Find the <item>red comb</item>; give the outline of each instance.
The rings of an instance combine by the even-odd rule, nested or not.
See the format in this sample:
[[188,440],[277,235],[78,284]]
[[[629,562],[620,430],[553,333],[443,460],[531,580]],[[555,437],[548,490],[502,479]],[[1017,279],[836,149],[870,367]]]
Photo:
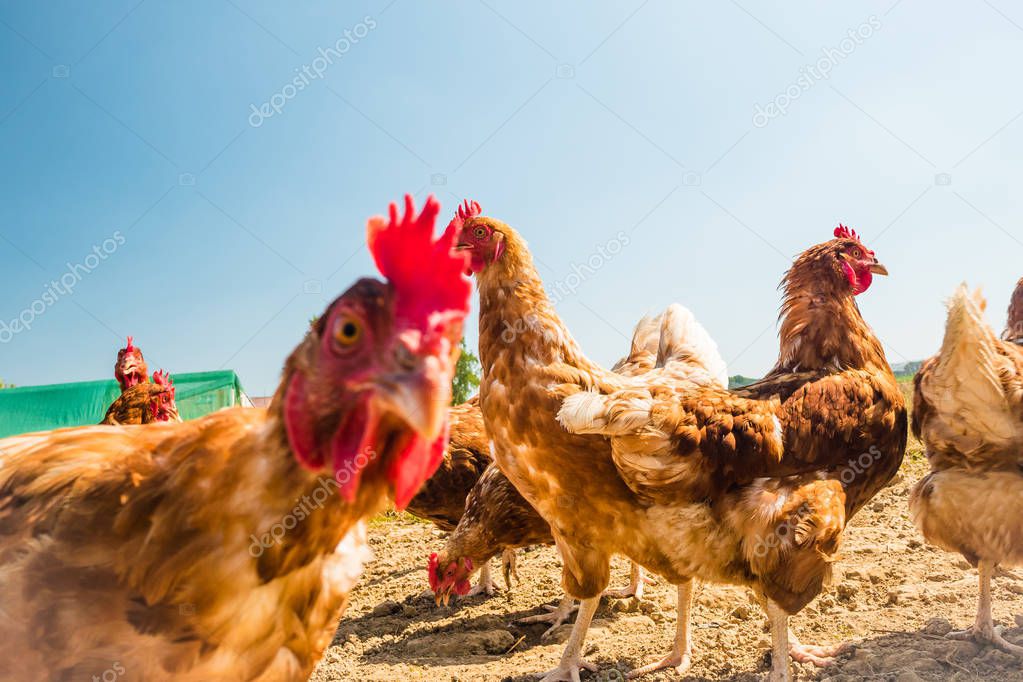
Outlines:
[[481,208],[479,203],[473,200],[465,199],[461,205],[456,209],[456,214],[449,224],[449,229],[453,226],[457,229],[461,228],[465,220],[481,215]]
[[172,388],[171,389],[172,396],[174,392],[173,381],[169,374],[163,370],[159,370],[153,374],[153,382],[158,385]]
[[127,344],[124,350],[128,352],[131,352],[137,349],[133,345],[133,336],[127,336]]
[[424,331],[432,330],[440,323],[450,322],[452,318],[462,319],[467,314],[471,292],[471,282],[464,274],[468,257],[462,252],[453,250],[457,230],[451,226],[438,238],[434,238],[434,226],[441,206],[432,195],[428,197],[422,211],[417,218],[413,197],[407,193],[405,197],[404,216],[399,216],[396,204],[390,203],[388,219],[378,216],[369,219],[367,226],[367,242],[379,271],[393,285],[396,295],[396,317]]
[[437,574],[437,569],[439,565],[439,562],[437,553],[432,553],[429,558],[428,565],[428,577],[430,586],[432,590],[436,591],[439,582]]
[[838,227],[835,228],[834,235],[837,238],[846,238],[861,241],[859,235],[852,229],[840,223]]

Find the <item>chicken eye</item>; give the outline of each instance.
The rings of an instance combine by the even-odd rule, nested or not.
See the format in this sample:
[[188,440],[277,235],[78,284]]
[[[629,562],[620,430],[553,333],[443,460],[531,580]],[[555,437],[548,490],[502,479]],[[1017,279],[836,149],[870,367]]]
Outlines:
[[486,228],[482,227],[477,227],[474,231],[474,235],[477,240],[481,240],[486,238],[488,234]]
[[335,341],[343,348],[348,348],[352,346],[360,340],[362,335],[362,325],[358,320],[352,317],[343,316],[338,318],[337,322],[335,326],[334,337]]
[[862,254],[859,248],[854,248],[851,253],[853,257],[857,259],[861,258]]

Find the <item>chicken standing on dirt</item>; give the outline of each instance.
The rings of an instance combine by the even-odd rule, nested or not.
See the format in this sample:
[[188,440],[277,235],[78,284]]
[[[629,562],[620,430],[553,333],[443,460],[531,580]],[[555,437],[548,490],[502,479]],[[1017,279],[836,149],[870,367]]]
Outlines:
[[[438,602],[446,603],[452,593],[459,595],[467,593],[473,568],[499,553],[520,547],[555,544],[550,526],[522,496],[497,466],[491,466],[470,493],[463,518],[441,552],[430,557],[428,571],[431,586]],[[637,376],[674,361],[680,372],[687,372],[691,380],[702,385],[727,387],[727,370],[716,346],[706,331],[684,307],[674,303],[663,315],[642,318],[635,328],[629,354],[616,363],[612,371],[623,376]],[[567,596],[547,614],[527,617],[518,622],[526,624],[543,622],[551,624],[545,635],[549,635],[568,619],[574,609],[572,596]],[[629,587],[605,591],[605,595],[617,598],[635,597],[641,600],[647,579],[641,567],[633,561]],[[505,582],[509,582],[509,572],[514,570],[514,562],[505,564]]]
[[135,680],[305,680],[335,631],[338,618],[368,554],[361,520],[381,509],[391,494],[399,507],[405,506],[437,465],[447,441],[446,418],[458,345],[471,291],[463,256],[452,254],[452,231],[435,240],[432,232],[439,206],[431,196],[417,219],[411,197],[406,197],[404,218],[392,204],[389,219],[373,218],[368,225],[368,246],[387,282],[363,278],[333,302],[285,362],[281,384],[268,409],[229,408],[187,423],[122,427],[83,427],[0,439],[0,613],[0,680],[90,680],[117,663]]
[[[915,378],[912,431],[924,442],[931,471],[911,490],[910,505],[914,521],[929,542],[945,550],[959,553],[979,570],[980,594],[975,624],[967,631],[949,633],[950,638],[982,641],[1022,657],[1023,646],[1007,642],[992,622],[991,577],[999,566],[1023,565],[1023,363],[1023,349],[1017,343],[999,340],[983,319],[985,303],[978,293],[971,296],[963,284],[950,300],[944,340],[939,354],[925,362]],[[1023,280],[1013,296],[1005,339],[1017,337]]]
[[[458,245],[469,253],[480,292],[480,357],[483,368],[481,404],[497,462],[515,486],[549,523],[564,561],[563,586],[584,602],[559,666],[546,675],[545,680],[579,680],[580,668],[596,669],[581,658],[583,640],[609,576],[609,557],[619,552],[679,586],[678,624],[673,651],[662,661],[633,672],[633,676],[666,667],[687,668],[692,653],[688,623],[693,578],[750,586],[760,595],[772,623],[772,679],[789,679],[788,656],[825,665],[829,651],[790,643],[788,620],[822,590],[848,519],[893,477],[902,461],[907,433],[905,403],[879,342],[861,316],[853,297],[869,288],[873,275],[887,273],[853,232],[839,227],[834,239],[810,248],[799,257],[785,277],[779,362],[765,379],[737,393],[689,386],[670,377],[624,379],[589,362],[553,310],[522,237],[502,222],[475,214],[464,220]],[[523,329],[512,344],[501,338],[508,327]],[[870,457],[870,466],[855,469],[849,464]],[[551,428],[559,414],[566,430]]]

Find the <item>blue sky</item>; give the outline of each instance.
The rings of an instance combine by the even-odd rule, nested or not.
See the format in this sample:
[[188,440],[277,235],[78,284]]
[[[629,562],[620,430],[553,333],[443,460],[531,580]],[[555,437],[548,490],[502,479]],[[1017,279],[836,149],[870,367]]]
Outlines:
[[[1011,287],[1023,272],[1023,93],[1015,73],[1023,60],[1023,11],[1006,0],[926,3],[920,0],[851,3],[783,2],[507,2],[496,0],[273,3],[244,0],[66,2],[0,2],[0,287],[0,377],[20,385],[107,378],[123,335],[134,334],[152,366],[180,372],[233,367],[253,396],[273,392],[283,360],[302,335],[308,318],[373,266],[363,245],[365,219],[405,192],[436,192],[448,214],[462,197],[471,197],[526,236],[549,285],[560,284],[558,311],[592,358],[611,363],[623,350],[635,319],[677,300],[690,307],[718,341],[732,373],[761,374],[776,358],[777,283],[797,252],[827,238],[838,221],[854,226],[890,269],[859,301],[893,362],[923,358],[938,349],[944,321],[943,300],[961,280],[985,287],[990,321],[1000,328]],[[45,294],[75,264],[73,292]],[[31,329],[3,333],[19,315],[30,319]],[[265,102],[278,105],[270,117],[253,115]],[[285,87],[304,77],[302,90]]]

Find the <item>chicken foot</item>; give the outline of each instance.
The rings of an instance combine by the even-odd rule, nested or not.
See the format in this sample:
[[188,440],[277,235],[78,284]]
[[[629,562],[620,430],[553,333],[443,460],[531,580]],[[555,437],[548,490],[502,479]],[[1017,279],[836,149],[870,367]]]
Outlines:
[[604,590],[603,596],[611,598],[625,598],[634,597],[639,600],[643,598],[644,589],[645,585],[654,584],[657,582],[647,575],[642,567],[635,562],[631,562],[630,585],[624,588]]
[[981,561],[978,566],[980,590],[976,620],[972,628],[966,630],[950,632],[945,637],[955,640],[974,640],[980,643],[988,643],[999,649],[1018,656],[1023,657],[1023,647],[1009,642],[1002,637],[1002,628],[994,626],[992,614],[991,583],[992,576],[995,572],[995,565],[989,561]]
[[627,679],[634,679],[649,673],[669,668],[674,668],[680,673],[684,672],[691,666],[692,642],[690,628],[691,610],[693,598],[694,586],[693,580],[691,579],[678,585],[678,601],[676,627],[676,635],[671,652],[661,661],[639,668],[628,673]]
[[[580,607],[578,617],[568,640],[558,667],[536,676],[543,682],[580,682],[580,671],[584,669],[593,672],[598,670],[598,666],[580,657],[585,637],[600,601],[599,596],[583,600]],[[567,600],[572,598],[566,595]]]
[[[836,657],[849,650],[849,643],[843,643],[829,647],[802,644],[789,627],[786,637],[788,644],[788,656],[798,663],[811,664],[820,669],[834,665]],[[772,603],[764,595],[757,593],[757,599],[770,620]],[[788,617],[786,613],[786,624]]]
[[573,598],[566,594],[555,608],[545,604],[544,607],[549,613],[521,618],[515,622],[519,624],[546,623],[551,623],[550,627],[542,634],[542,639],[547,639],[556,629],[569,620],[571,614],[578,609]]

